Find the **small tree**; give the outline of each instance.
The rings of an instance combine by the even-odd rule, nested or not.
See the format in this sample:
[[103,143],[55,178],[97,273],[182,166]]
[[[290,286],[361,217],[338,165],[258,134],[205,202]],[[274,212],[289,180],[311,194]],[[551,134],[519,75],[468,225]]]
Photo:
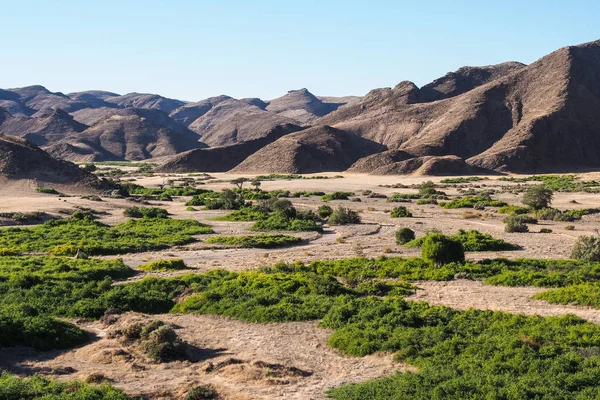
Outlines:
[[523,200],[523,204],[527,205],[537,210],[537,209],[548,208],[550,205],[552,200],[553,194],[552,190],[549,189],[542,185],[538,185],[530,188],[524,193]]
[[519,233],[528,232],[529,230],[528,226],[525,223],[526,219],[521,215],[510,215],[504,219],[505,224],[505,232],[510,233]]
[[255,188],[256,191],[258,191],[260,186],[261,186],[261,182],[260,180],[255,178],[251,181],[251,185]]
[[415,239],[415,235],[414,231],[409,228],[400,228],[395,234],[396,242],[397,244],[401,244],[402,245],[406,243]]
[[427,235],[422,246],[422,258],[427,261],[429,261],[436,265],[442,265],[454,262],[463,262],[465,258],[463,245],[460,242],[442,234],[435,232]]
[[320,218],[325,219],[323,218],[328,218],[333,213],[333,209],[330,206],[326,205],[322,205],[318,208],[317,212]]
[[600,261],[600,234],[595,236],[582,236],[578,238],[572,250],[571,258],[591,262],[596,262]]
[[231,183],[238,187],[238,189],[242,190],[243,188],[244,183],[248,182],[248,179],[243,177],[239,177],[241,178],[237,178],[231,181]]
[[398,206],[400,207],[396,207],[392,210],[391,215],[392,218],[411,217],[413,216],[411,212],[407,210],[407,208],[403,206]]
[[340,206],[337,210],[332,213],[329,219],[329,223],[332,225],[359,224],[361,221],[361,219],[357,212]]

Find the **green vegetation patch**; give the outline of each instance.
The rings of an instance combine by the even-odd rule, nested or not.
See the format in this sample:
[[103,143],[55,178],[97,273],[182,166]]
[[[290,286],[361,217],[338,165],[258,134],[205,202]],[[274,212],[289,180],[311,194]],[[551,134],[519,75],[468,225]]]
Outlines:
[[183,260],[184,259],[171,259],[167,260],[158,260],[138,266],[138,269],[143,271],[150,272],[163,272],[168,271],[183,270],[188,269]]
[[162,249],[195,241],[192,235],[213,233],[210,227],[193,220],[183,220],[167,218],[144,218],[133,220],[111,227],[94,220],[90,216],[83,213],[75,213],[71,218],[67,219],[48,221],[41,225],[30,228],[10,228],[0,230],[0,252],[40,252],[58,255],[75,255],[79,249],[90,255],[100,255],[117,254]]
[[28,378],[21,378],[4,372],[0,374],[0,399],[47,400],[127,400],[131,398],[126,396],[122,390],[114,388],[106,383],[99,385],[91,385],[78,381],[64,382],[60,382],[38,375]]
[[349,192],[337,191],[335,192],[329,193],[322,196],[321,199],[322,201],[343,200],[348,200],[350,196],[354,196],[354,192]]
[[464,177],[450,178],[442,179],[439,183],[446,184],[454,184],[467,183],[476,182],[484,180],[486,180],[489,178],[485,178],[476,176],[471,176],[473,177]]
[[597,381],[600,376],[600,354],[597,349],[600,345],[600,326],[588,323],[574,316],[552,317],[527,316],[480,310],[459,311],[444,307],[432,306],[425,303],[411,303],[399,298],[375,298],[371,297],[336,302],[322,321],[322,325],[335,330],[329,340],[331,345],[350,355],[362,356],[381,351],[395,352],[396,359],[419,367],[417,372],[397,373],[393,376],[368,382],[344,386],[330,390],[329,395],[335,399],[485,399],[572,399],[597,398],[600,394]]
[[549,189],[553,191],[564,192],[598,192],[600,183],[596,181],[581,181],[579,177],[571,174],[572,175],[535,175],[521,178],[511,177],[502,177],[497,179],[499,181],[523,183],[528,182],[541,182]]
[[[471,230],[467,231],[462,229],[461,228],[457,234],[449,237],[458,241],[462,244],[465,251],[481,252],[482,251],[495,251],[514,250],[518,248],[518,247],[506,242],[502,239],[498,239],[491,236],[491,235],[482,233],[476,230]],[[421,247],[428,235],[426,235],[406,243],[405,246],[410,247]]]
[[534,299],[544,300],[551,303],[558,304],[567,304],[600,308],[600,282],[589,282],[569,286],[539,293],[533,296]]
[[453,199],[448,202],[438,202],[438,205],[443,207],[447,209],[468,208],[498,207],[503,207],[507,205],[507,203],[501,201],[493,200],[489,197],[485,196],[469,196]]
[[204,243],[215,244],[220,244],[229,246],[251,248],[271,248],[288,246],[302,242],[301,238],[289,235],[275,234],[260,234],[258,235],[234,236],[215,236],[207,239]]

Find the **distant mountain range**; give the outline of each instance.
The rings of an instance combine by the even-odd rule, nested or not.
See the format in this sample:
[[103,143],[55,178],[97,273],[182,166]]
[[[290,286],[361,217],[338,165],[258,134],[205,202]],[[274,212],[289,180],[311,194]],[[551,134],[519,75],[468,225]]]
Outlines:
[[406,80],[391,88],[374,89],[363,97],[318,97],[304,89],[290,91],[282,97],[267,101],[256,98],[236,99],[224,95],[191,103],[151,94],[134,93],[123,95],[101,91],[90,91],[65,94],[51,92],[41,86],[0,90],[0,132],[26,139],[56,157],[71,161],[142,160],[160,157],[162,171],[234,171],[240,173],[306,173],[330,171],[346,171],[379,174],[463,174],[489,172],[560,172],[600,168],[600,41],[560,49],[529,65],[514,62],[482,67],[463,67],[420,88]]

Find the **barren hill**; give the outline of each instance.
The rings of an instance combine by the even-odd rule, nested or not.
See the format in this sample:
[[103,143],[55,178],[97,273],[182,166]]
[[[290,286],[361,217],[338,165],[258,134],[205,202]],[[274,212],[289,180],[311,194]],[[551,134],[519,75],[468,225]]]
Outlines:
[[154,109],[169,113],[175,109],[185,104],[184,101],[166,98],[156,94],[134,93],[130,93],[125,95],[104,98],[105,102],[110,103],[122,108],[139,108]]
[[[596,134],[600,129],[600,41],[577,46],[563,48],[526,67],[513,66],[501,68],[504,72],[496,79],[456,96],[433,102],[423,102],[422,91],[410,82],[403,82],[393,89],[381,89],[370,92],[359,104],[345,107],[319,120],[371,140],[385,144],[392,149],[398,149],[413,156],[458,156],[473,166],[502,171],[528,172],[541,171],[558,171],[600,167],[600,137]],[[382,157],[382,165],[372,165],[374,172],[387,163]]]
[[67,112],[71,112],[89,106],[86,102],[71,98],[59,92],[54,93],[39,85],[20,88],[8,89],[0,91],[0,107],[7,109],[13,116],[38,116],[47,114],[56,109],[61,109]]
[[235,144],[264,137],[273,129],[280,125],[297,123],[295,120],[270,112],[264,110],[245,101],[232,99],[219,102],[204,114],[189,125],[189,129],[195,132],[200,136],[200,140],[210,146],[223,146]]
[[191,149],[206,146],[198,142],[198,136],[183,126],[175,122],[164,113],[157,110],[129,108],[118,111],[101,119],[83,132],[66,138],[48,148],[48,152],[54,156],[74,161],[127,160],[142,160],[150,158],[177,154]]
[[305,88],[298,90],[292,90],[283,96],[269,101],[266,110],[270,111],[295,120],[301,123],[306,124],[335,110],[344,103],[327,103],[316,97]]
[[99,187],[100,183],[95,176],[83,170],[73,163],[53,158],[47,153],[24,139],[6,135],[0,133],[0,175],[12,179],[33,179],[40,182],[62,184],[70,184],[91,187]]
[[4,110],[0,108],[0,130],[4,132],[8,132],[12,135],[22,137],[39,146],[45,145],[49,142],[56,142],[68,136],[84,131],[87,126],[74,120],[72,116],[59,109],[52,111],[48,114],[37,117],[14,117]]
[[327,126],[316,126],[283,137],[261,149],[246,159],[231,171],[238,173],[312,173],[326,171],[344,171],[357,160],[368,155],[382,151],[385,147],[377,143],[364,139],[357,135]]
[[267,133],[264,137],[229,146],[213,147],[209,148],[195,149],[172,157],[165,163],[155,170],[158,172],[182,173],[195,171],[212,172],[225,172],[235,167],[248,157],[262,148],[275,141],[283,136],[303,129],[299,126],[291,124],[284,124],[276,127]]

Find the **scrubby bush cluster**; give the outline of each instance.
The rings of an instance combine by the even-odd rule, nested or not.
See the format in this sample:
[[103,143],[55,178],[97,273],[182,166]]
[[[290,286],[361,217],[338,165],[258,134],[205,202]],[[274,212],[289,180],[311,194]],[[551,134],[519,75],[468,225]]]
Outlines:
[[553,196],[553,191],[542,185],[537,185],[539,186],[534,186],[526,190],[523,196],[523,204],[524,204],[536,210],[549,207],[551,203]]
[[[501,239],[494,238],[491,235],[482,233],[476,230],[466,230],[460,229],[456,235],[448,236],[452,239],[461,243],[465,251],[473,251],[477,252],[484,251],[496,251],[513,250],[517,247]],[[417,239],[407,242],[405,246],[412,247],[421,247],[427,237],[433,234],[437,235],[441,234],[438,232],[433,232]]]
[[288,246],[299,243],[303,240],[301,238],[289,235],[273,234],[261,234],[257,235],[235,236],[215,236],[207,239],[204,243],[215,244],[220,244],[229,246],[251,248],[271,248]]
[[507,203],[502,201],[493,200],[488,196],[469,196],[453,199],[448,202],[438,202],[438,205],[447,209],[468,208],[472,208],[481,209],[485,207],[503,207],[507,205]]
[[79,249],[89,255],[116,254],[163,249],[171,246],[189,243],[195,240],[192,235],[211,233],[211,228],[194,220],[183,220],[167,218],[142,218],[133,220],[111,227],[94,220],[92,216],[78,211],[71,218],[67,219],[48,221],[41,225],[30,228],[12,228],[0,230],[0,251],[13,252],[41,252],[59,255],[75,255]]
[[261,201],[258,205],[242,208],[227,215],[215,218],[216,220],[233,221],[256,221],[251,230],[262,231],[278,230],[291,231],[322,231],[322,225],[319,223],[320,219],[312,210],[299,210],[295,208],[289,200],[285,199],[273,198]]
[[411,212],[407,210],[407,208],[403,206],[398,206],[400,207],[395,207],[391,212],[391,216],[392,218],[411,217],[413,216]]
[[346,208],[339,206],[330,216],[328,220],[329,224],[332,225],[360,224],[361,220],[360,216],[356,211]]
[[33,400],[37,399],[50,400],[130,400],[131,398],[125,395],[122,390],[114,388],[108,384],[92,385],[77,381],[63,383],[38,375],[28,378],[21,378],[6,372],[0,372],[0,399],[10,400],[14,399]]
[[186,354],[185,346],[173,328],[169,325],[159,320],[153,320],[146,323],[137,322],[125,328],[122,332],[125,339],[130,342],[139,342],[140,346],[148,357],[158,362],[167,362],[185,358]]
[[168,213],[166,209],[153,207],[137,207],[129,207],[124,210],[123,215],[127,217],[136,218],[168,218]]
[[598,192],[600,183],[595,181],[582,181],[575,175],[536,175],[522,178],[506,177],[498,178],[498,181],[518,182],[521,183],[533,181],[538,182],[542,182],[543,186],[553,191],[562,192]]
[[405,244],[413,240],[415,240],[415,232],[409,228],[400,228],[400,229],[396,231],[395,235],[396,243],[399,244]]
[[183,259],[175,258],[177,259],[162,260],[158,260],[138,266],[137,269],[148,272],[161,272],[187,269]]
[[354,195],[355,194],[351,192],[347,192],[337,191],[327,194],[323,195],[321,198],[322,201],[343,200],[348,200],[350,196]]

